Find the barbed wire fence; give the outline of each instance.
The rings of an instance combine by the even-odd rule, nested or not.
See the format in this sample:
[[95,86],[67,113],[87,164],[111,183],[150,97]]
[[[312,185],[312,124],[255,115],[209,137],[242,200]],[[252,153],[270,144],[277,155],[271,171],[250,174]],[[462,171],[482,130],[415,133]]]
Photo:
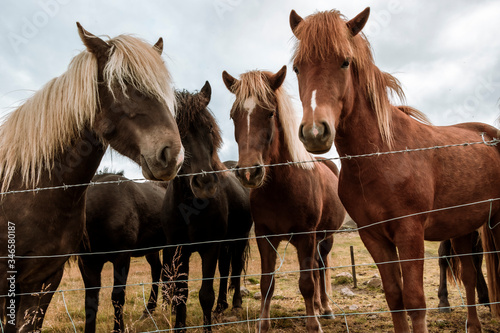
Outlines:
[[[346,230],[322,230],[259,236],[252,236],[244,239],[254,240],[259,239],[265,239],[270,243],[269,239],[273,237],[288,237],[283,255],[275,248],[279,260],[278,267],[272,272],[267,274],[273,278],[277,275],[300,273],[301,270],[293,270],[281,271],[285,258],[286,251],[294,236],[316,233],[318,235],[336,234],[350,232],[355,232],[375,226],[410,217],[477,205],[490,204],[490,217],[493,202],[500,201],[500,197],[487,199],[419,212],[409,214],[372,223],[368,225]],[[277,163],[258,166],[212,171],[203,171],[195,173],[177,175],[177,177],[186,177],[198,175],[206,175],[214,173],[231,172],[238,170],[269,167],[289,166],[304,163],[321,163],[326,160],[338,160],[358,158],[377,157],[387,155],[419,152],[456,147],[466,147],[476,145],[487,145],[494,146],[500,143],[500,139],[485,140],[483,132],[481,135],[482,141],[418,148],[408,148],[401,150],[326,158],[304,161]],[[77,332],[76,326],[70,313],[65,295],[70,292],[84,291],[91,289],[107,289],[117,287],[123,287],[138,286],[142,288],[143,301],[145,309],[147,309],[145,287],[155,284],[164,285],[179,282],[193,282],[207,280],[218,280],[224,277],[180,279],[174,281],[148,282],[134,283],[118,286],[105,286],[90,288],[77,288],[61,290],[24,293],[16,293],[16,296],[27,295],[40,295],[50,293],[61,294],[65,310],[74,331]],[[222,242],[241,241],[242,237],[233,239],[223,239],[200,242],[177,244],[143,248],[101,252],[70,253],[50,255],[36,255],[26,256],[16,255],[14,259],[36,259],[113,254],[141,251],[158,251],[171,247],[194,246]],[[1,196],[19,193],[26,193],[50,190],[66,190],[73,187],[96,186],[107,184],[119,184],[129,182],[142,182],[146,179],[127,179],[123,180],[100,182],[94,182],[19,190],[0,192]],[[268,319],[272,321],[283,320],[305,319],[310,316],[303,315],[301,316],[283,316],[270,318],[247,318],[243,320],[213,323],[212,327],[220,327],[228,325],[249,324],[256,323],[263,319]],[[358,312],[346,312],[337,304],[330,294],[329,299],[339,311],[334,315],[343,317],[345,324],[346,331],[350,332],[347,317],[362,315],[373,315],[396,312],[389,310]],[[474,256],[478,253],[470,253],[466,254],[455,254],[444,256],[432,256],[422,258],[381,262],[376,265],[392,264],[413,261],[436,260],[444,257],[450,266],[449,259],[465,256]],[[495,302],[467,305],[461,292],[457,277],[452,275],[462,303],[449,308],[466,308],[473,306],[493,305],[500,302]],[[318,271],[323,272],[328,269],[337,269],[368,266],[373,266],[374,262],[316,268],[302,271]],[[155,331],[148,331],[143,333],[156,332],[174,332],[180,329],[173,328],[161,329],[153,317],[152,313],[148,311],[148,315],[155,327]],[[238,278],[261,277],[263,274],[244,274],[239,276],[231,275]],[[440,308],[428,307],[424,309],[407,309],[399,311],[437,310]],[[202,325],[181,328],[185,330],[190,330],[206,328]],[[488,227],[492,229],[498,226],[498,223],[492,226],[488,220]],[[493,254],[500,253],[499,251],[484,252],[484,254]],[[1,331],[4,332],[4,325],[0,322]],[[8,297],[10,295],[0,295],[0,299]],[[0,256],[0,259],[8,259],[8,256]],[[319,254],[319,242],[317,250]]]

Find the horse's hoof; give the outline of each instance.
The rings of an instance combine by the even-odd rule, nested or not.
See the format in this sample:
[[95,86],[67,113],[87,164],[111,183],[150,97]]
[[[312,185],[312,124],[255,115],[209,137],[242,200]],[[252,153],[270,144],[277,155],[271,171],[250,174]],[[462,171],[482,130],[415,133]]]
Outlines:
[[238,315],[242,312],[243,308],[240,306],[238,306],[234,307],[234,305],[231,311],[232,314],[234,315]]
[[227,303],[218,303],[214,311],[217,314],[221,314],[229,307]]
[[322,316],[321,314],[321,318],[322,318],[326,319],[331,320],[335,319],[335,314],[334,316],[333,312],[325,312]]
[[449,313],[451,312],[451,308],[449,307],[439,307],[439,312],[444,313]]

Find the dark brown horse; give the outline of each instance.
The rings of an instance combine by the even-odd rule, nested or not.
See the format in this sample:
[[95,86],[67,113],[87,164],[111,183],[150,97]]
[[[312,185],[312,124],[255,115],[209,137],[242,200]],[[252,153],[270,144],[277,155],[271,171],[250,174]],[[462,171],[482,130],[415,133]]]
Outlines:
[[[186,303],[188,295],[189,258],[194,251],[201,255],[203,280],[199,294],[199,299],[203,312],[204,331],[211,331],[212,310],[215,299],[213,280],[218,260],[221,279],[216,311],[221,312],[228,307],[226,298],[227,290],[227,278],[231,269],[231,284],[234,288],[233,308],[242,308],[242,297],[240,291],[241,273],[244,267],[246,250],[248,245],[248,237],[252,223],[250,212],[248,190],[243,187],[232,173],[226,172],[202,174],[203,171],[223,171],[228,169],[220,162],[217,152],[222,143],[221,133],[213,115],[207,108],[211,95],[211,89],[208,81],[196,95],[185,91],[177,93],[178,112],[176,118],[183,145],[186,150],[186,160],[181,169],[180,174],[200,173],[192,176],[177,177],[169,183],[163,207],[163,225],[169,247],[164,250],[164,263],[170,266],[164,271],[177,273],[168,277],[174,281],[174,307],[176,311],[176,328],[183,328],[186,324]],[[206,242],[202,244],[177,247],[171,245]],[[240,239],[237,241],[223,241],[227,239]],[[176,252],[180,254],[175,262]]]
[[[95,332],[101,282],[101,273],[105,262],[113,262],[114,285],[111,297],[114,309],[114,332],[124,332],[125,328],[123,320],[123,307],[125,303],[125,288],[129,272],[131,257],[140,257],[146,255],[147,260],[151,267],[152,285],[150,296],[142,317],[147,316],[155,310],[158,296],[158,285],[154,282],[159,282],[162,266],[159,256],[159,247],[165,245],[166,241],[162,228],[160,214],[165,193],[166,183],[154,182],[136,183],[131,181],[119,174],[111,174],[106,173],[96,175],[91,181],[98,182],[110,182],[125,181],[117,184],[103,184],[90,187],[87,191],[86,214],[86,230],[87,234],[79,252],[89,254],[80,256],[78,263],[86,289],[85,294],[85,310],[86,314],[85,333]],[[97,252],[103,252],[106,254],[92,254]],[[139,249],[154,248],[149,250]]]
[[[236,175],[243,185],[251,188],[250,197],[251,208],[261,261],[261,289],[262,295],[260,318],[257,328],[259,332],[267,332],[270,327],[270,304],[274,290],[274,274],[276,263],[276,250],[282,240],[289,240],[297,248],[300,270],[299,287],[305,301],[307,320],[307,330],[312,333],[321,331],[320,323],[315,316],[319,314],[329,317],[334,317],[328,300],[331,293],[330,270],[313,271],[313,269],[329,267],[329,256],[334,240],[332,231],[340,228],[345,216],[345,211],[337,195],[338,169],[331,160],[320,163],[300,163],[289,166],[265,167],[265,165],[274,163],[308,161],[314,158],[303,148],[296,135],[297,128],[294,111],[289,97],[282,85],[286,75],[286,65],[280,71],[275,74],[261,71],[253,71],[242,74],[239,80],[223,71],[223,79],[227,87],[237,97],[230,114],[235,126],[235,137],[238,144],[239,154],[238,169]],[[275,236],[289,233],[300,233],[292,236]]]
[[[108,145],[140,164],[145,178],[169,180],[175,176],[183,159],[183,149],[173,115],[174,97],[169,74],[160,55],[162,48],[162,39],[152,46],[134,37],[123,35],[105,41],[91,34],[77,24],[80,37],[87,49],[74,58],[65,73],[49,82],[9,116],[0,129],[0,171],[2,192],[59,186],[59,189],[3,194],[1,198],[0,233],[0,317],[6,331],[30,332],[40,330],[48,305],[62,277],[66,254],[74,253],[80,244],[84,230],[86,186],[71,186],[89,182],[94,175]],[[7,230],[11,231],[16,246],[7,251]],[[8,259],[7,254],[16,256]]]
[[[438,251],[439,258],[440,278],[438,293],[439,302],[438,307],[441,312],[450,312],[451,310],[448,298],[448,293],[447,280],[453,281],[455,283],[460,281],[460,259],[456,257],[450,240],[441,241]],[[474,267],[476,274],[476,288],[478,296],[478,304],[485,304],[489,307],[489,303],[488,288],[482,271],[483,255],[483,251],[482,242],[477,231],[475,231],[472,240],[473,244],[472,253],[474,253],[473,258]]]
[[[450,126],[433,126],[425,122],[423,114],[409,107],[396,107],[391,104],[389,96],[391,92],[402,97],[403,92],[397,79],[377,68],[374,64],[369,44],[361,31],[370,15],[368,8],[347,22],[338,11],[320,12],[303,19],[292,10],[290,17],[291,28],[298,40],[294,58],[294,70],[297,74],[301,99],[304,113],[299,133],[300,138],[309,151],[324,152],[329,150],[334,142],[340,156],[375,153],[368,157],[343,159],[339,187],[339,195],[349,214],[360,227],[360,236],[378,266],[396,332],[410,332],[407,313],[411,319],[414,332],[427,332],[425,295],[423,290],[424,240],[440,241],[450,239],[456,254],[468,254],[472,252],[473,232],[481,227],[484,249],[494,252],[486,255],[491,303],[500,301],[499,247],[500,241],[500,200],[500,147],[486,143],[499,135],[497,128],[481,123],[467,123]],[[476,276],[472,255],[461,256],[462,276],[466,291],[468,310],[467,325],[469,332],[480,332],[481,328],[475,305]],[[481,142],[474,145],[452,147],[402,154],[375,154],[386,151],[460,144],[467,142]],[[494,304],[491,309],[494,316],[500,315],[500,304]]]

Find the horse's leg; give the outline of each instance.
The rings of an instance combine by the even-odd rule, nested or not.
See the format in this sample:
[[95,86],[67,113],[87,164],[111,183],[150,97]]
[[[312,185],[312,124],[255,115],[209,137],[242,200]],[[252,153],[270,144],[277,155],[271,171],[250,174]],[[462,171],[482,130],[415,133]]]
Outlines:
[[[20,293],[32,293],[34,294],[23,295],[16,297],[16,302],[19,298],[19,305],[17,309],[16,324],[17,332],[41,332],[41,330],[46,312],[54,293],[57,289],[64,273],[64,265],[60,269],[42,283],[31,284],[23,286],[21,286]],[[38,294],[35,293],[41,292]]]
[[257,323],[257,333],[263,333],[268,331],[270,327],[270,305],[274,290],[275,282],[273,273],[275,269],[277,252],[274,250],[277,249],[280,242],[279,238],[275,237],[270,237],[269,240],[265,238],[256,238],[261,260],[261,279],[260,283],[261,295],[261,306],[260,319]]
[[114,328],[113,332],[124,332],[123,309],[125,302],[125,291],[130,265],[130,257],[127,253],[123,255],[120,255],[118,259],[113,261],[114,275],[114,284],[111,297],[114,310]]
[[467,332],[472,333],[481,332],[481,325],[477,314],[475,289],[476,287],[476,274],[473,257],[472,252],[472,247],[473,235],[469,234],[464,236],[452,239],[451,241],[454,251],[458,254],[466,254],[459,257],[462,266],[461,273],[461,278],[465,288],[468,308],[467,309],[468,314],[467,317]]
[[[175,328],[180,328],[182,329],[175,331],[186,332],[182,328],[186,327],[187,308],[188,288],[189,266],[189,260],[191,253],[185,248],[177,248],[180,253],[179,255],[171,255],[175,262],[169,263],[171,265],[177,267],[172,267],[174,274],[170,278],[175,280],[173,291],[173,296],[172,303],[176,313],[176,317]],[[171,252],[172,248],[169,249]]]
[[424,264],[424,257],[425,251],[423,230],[420,229],[420,221],[417,219],[409,219],[405,220],[401,220],[399,228],[395,233],[395,241],[401,262],[401,267],[403,279],[403,301],[412,322],[413,333],[424,333],[428,332],[426,320],[426,303],[423,284]]
[[154,252],[146,255],[146,259],[150,266],[151,270],[152,283],[151,290],[149,298],[146,309],[144,310],[142,315],[140,319],[144,319],[149,317],[149,315],[153,313],[156,308],[157,304],[159,285],[158,287],[158,282],[160,282],[160,278],[162,266],[159,256],[159,252]]
[[85,333],[92,333],[96,332],[96,323],[99,301],[99,293],[101,285],[101,273],[103,268],[104,262],[87,260],[80,257],[78,260],[79,267],[85,287],[85,312],[86,316],[85,329]]
[[316,250],[316,237],[314,234],[296,236],[295,242],[297,249],[300,271],[299,288],[304,299],[305,303],[307,319],[306,320],[306,328],[308,332],[322,332],[320,324],[316,316],[314,302],[316,285],[314,275],[312,270],[317,263]]
[[438,254],[439,258],[438,260],[440,271],[440,281],[438,290],[438,294],[439,302],[438,307],[440,312],[446,312],[444,313],[450,312],[450,305],[448,299],[447,278],[448,260],[442,256],[449,256],[451,253],[451,242],[448,240],[441,242],[438,250]]
[[[395,245],[390,241],[371,234],[369,229],[364,229],[359,231],[360,237],[376,263],[380,273],[383,285],[385,295],[391,314],[394,325],[394,329],[396,333],[403,332],[410,332],[403,300],[401,272],[399,263],[397,263],[398,257]],[[395,263],[379,264],[385,262],[394,262]]]
[[241,276],[243,272],[246,260],[245,256],[246,256],[245,252],[247,248],[248,242],[248,239],[243,240],[234,242],[233,246],[233,250],[231,252],[231,287],[234,288],[234,292],[232,306],[233,304],[233,310],[242,308],[241,282],[242,277]]
[[212,321],[211,319],[215,296],[213,285],[214,285],[214,279],[219,253],[219,244],[215,244],[207,247],[200,253],[202,261],[202,272],[203,278],[201,287],[199,293],[199,299],[203,312],[204,316],[203,320],[204,324],[204,332],[212,332],[212,326],[211,328]]
[[320,267],[326,269],[320,270],[320,292],[322,308],[323,309],[322,316],[330,319],[334,319],[333,312],[330,305],[330,296],[332,293],[331,279],[331,275],[330,262],[330,253],[333,246],[334,240],[333,234],[325,239],[319,244],[320,258],[319,263]]
[[320,262],[321,260],[318,253],[315,253],[315,257],[313,261],[313,272],[312,270],[314,281],[314,295],[313,300],[314,308],[314,312],[317,316],[321,315],[323,310],[321,300],[321,276],[320,269],[323,265]]
[[483,255],[483,248],[481,240],[478,232],[477,231],[473,233],[473,252],[477,254],[473,256],[474,266],[476,270],[477,275],[476,276],[476,286],[478,298],[480,304],[486,304],[490,303],[488,292],[488,287],[485,280],[482,269]]
[[220,250],[219,259],[219,266],[220,282],[219,293],[217,301],[217,305],[215,311],[216,314],[222,314],[228,307],[227,299],[228,283],[228,279],[230,268],[230,259],[231,261],[229,249],[233,244],[226,243],[221,246]]

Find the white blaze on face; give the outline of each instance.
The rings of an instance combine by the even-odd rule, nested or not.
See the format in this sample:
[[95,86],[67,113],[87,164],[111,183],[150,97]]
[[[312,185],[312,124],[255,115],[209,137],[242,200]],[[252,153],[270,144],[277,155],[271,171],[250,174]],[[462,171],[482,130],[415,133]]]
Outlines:
[[313,122],[312,131],[314,136],[316,136],[320,133],[319,132],[315,123],[314,117],[314,113],[316,109],[317,106],[316,97],[317,90],[314,90],[311,95],[311,105]]
[[[250,133],[250,125],[251,115],[255,109],[256,105],[256,103],[254,97],[249,97],[251,98],[246,99],[243,105],[244,108],[247,113],[247,134],[249,137]],[[248,151],[248,147],[249,141],[247,138],[247,149]]]

